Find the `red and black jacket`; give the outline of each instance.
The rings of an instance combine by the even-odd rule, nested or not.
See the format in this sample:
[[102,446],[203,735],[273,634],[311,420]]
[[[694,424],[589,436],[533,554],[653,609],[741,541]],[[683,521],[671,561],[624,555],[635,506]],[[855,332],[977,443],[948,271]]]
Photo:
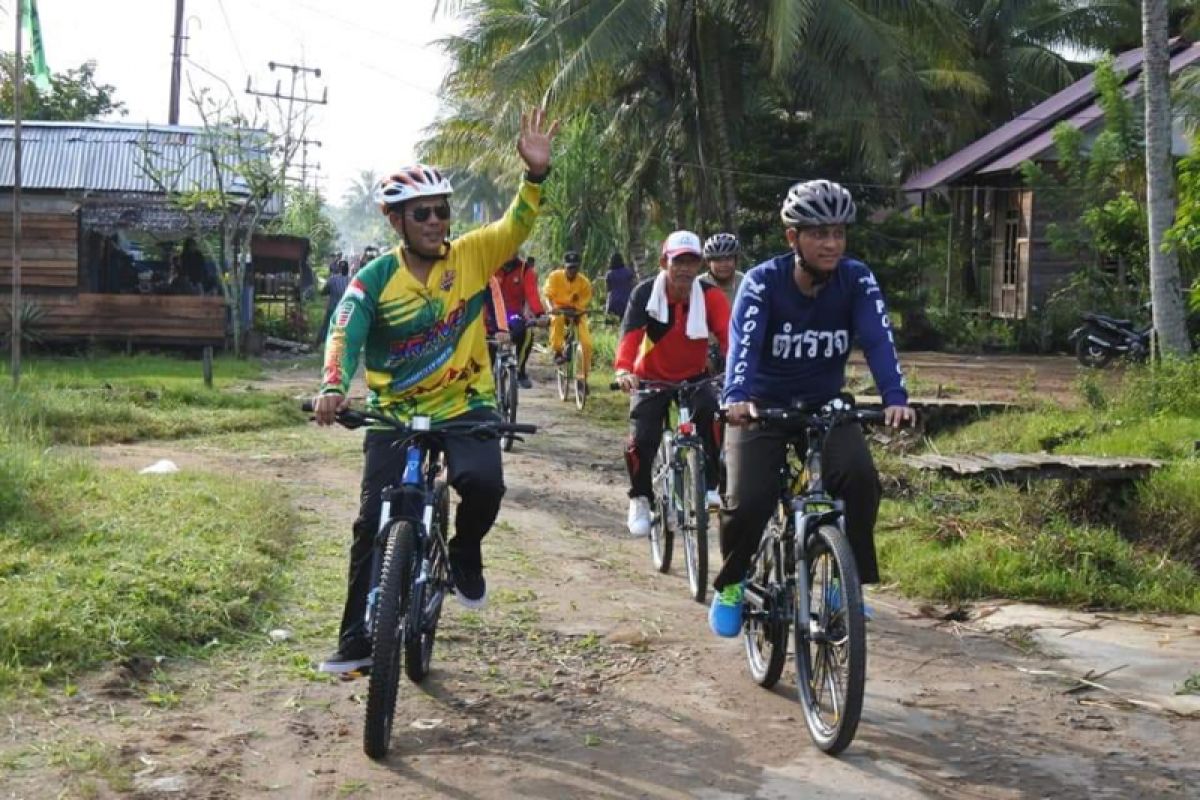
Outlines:
[[[686,329],[689,306],[688,302],[671,303],[668,321],[664,323],[651,318],[646,309],[652,291],[655,278],[650,278],[637,285],[631,294],[622,325],[622,335],[616,351],[615,369],[632,372],[642,380],[681,382],[705,374],[708,364],[708,339],[688,339]],[[728,300],[719,288],[707,283],[702,283],[707,325],[711,336],[716,338],[722,357],[727,352],[730,309]]]

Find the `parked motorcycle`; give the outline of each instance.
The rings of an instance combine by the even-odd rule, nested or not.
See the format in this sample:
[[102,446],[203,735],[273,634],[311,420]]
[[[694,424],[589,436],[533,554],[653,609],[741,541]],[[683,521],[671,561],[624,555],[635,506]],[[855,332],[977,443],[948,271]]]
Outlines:
[[1132,361],[1145,361],[1149,356],[1151,349],[1152,324],[1136,328],[1133,321],[1095,313],[1084,313],[1082,317],[1084,324],[1074,330],[1069,337],[1074,344],[1076,355],[1080,363],[1087,367],[1102,368],[1115,358],[1124,357]]

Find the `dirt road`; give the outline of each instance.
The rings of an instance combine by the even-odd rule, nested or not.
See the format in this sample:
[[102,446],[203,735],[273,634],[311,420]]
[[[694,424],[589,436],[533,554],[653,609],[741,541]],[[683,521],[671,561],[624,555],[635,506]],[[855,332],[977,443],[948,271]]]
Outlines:
[[24,743],[45,754],[75,749],[96,754],[88,764],[28,756],[21,768],[0,772],[0,797],[396,798],[889,798],[1186,797],[1200,784],[1200,723],[1112,702],[1103,692],[1065,693],[1074,683],[1020,671],[1056,668],[1024,639],[942,621],[887,593],[872,594],[868,696],[857,740],[841,758],[829,759],[811,747],[800,716],[791,666],[774,692],[757,688],[747,676],[740,640],[718,640],[708,632],[704,609],[687,598],[684,576],[653,573],[645,543],[624,536],[625,487],[620,432],[585,424],[542,383],[522,396],[522,416],[543,428],[505,461],[509,488],[500,522],[487,541],[490,607],[478,615],[448,604],[432,674],[422,686],[402,683],[392,757],[375,764],[361,754],[364,681],[321,681],[307,665],[330,649],[340,610],[344,549],[357,484],[357,434],[310,429],[289,439],[227,440],[103,449],[96,456],[117,470],[172,456],[186,469],[218,469],[281,482],[310,521],[303,545],[324,561],[316,586],[302,587],[277,623],[292,639],[210,662],[164,664],[177,701],[153,702],[119,670],[85,681],[73,697],[35,700],[9,711],[0,751],[12,753]]

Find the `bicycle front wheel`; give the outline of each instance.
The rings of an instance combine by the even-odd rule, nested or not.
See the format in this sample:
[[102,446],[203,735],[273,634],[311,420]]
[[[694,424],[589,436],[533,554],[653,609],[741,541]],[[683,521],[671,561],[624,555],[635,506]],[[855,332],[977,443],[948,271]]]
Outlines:
[[564,402],[568,399],[570,389],[574,378],[573,363],[573,345],[568,341],[563,351],[566,360],[562,363],[556,365],[556,373],[558,393],[560,400]]
[[807,543],[810,615],[808,620],[800,619],[799,592],[795,609],[794,629],[798,688],[807,726],[813,741],[825,753],[833,755],[845,749],[854,738],[862,711],[866,666],[866,637],[862,590],[855,561],[846,534],[836,526],[822,525]]
[[380,759],[387,755],[390,743],[401,664],[404,620],[413,568],[417,552],[417,534],[410,521],[397,521],[390,524],[378,595],[373,640],[373,665],[369,676],[364,733],[364,751],[371,759]]
[[708,515],[704,474],[704,455],[700,448],[692,446],[685,449],[680,498],[682,507],[684,552],[691,596],[696,601],[702,604],[706,602],[708,566]]
[[664,431],[658,452],[651,466],[653,479],[653,487],[651,527],[649,536],[652,562],[656,570],[661,573],[667,573],[670,569],[673,548],[674,528],[674,506],[672,500],[673,485],[672,464],[672,434]]

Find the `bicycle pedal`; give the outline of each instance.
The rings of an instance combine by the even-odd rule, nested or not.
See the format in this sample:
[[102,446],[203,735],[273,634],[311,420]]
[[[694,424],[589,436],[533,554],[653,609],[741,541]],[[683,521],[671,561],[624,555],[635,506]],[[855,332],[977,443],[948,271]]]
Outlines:
[[340,674],[336,677],[342,682],[349,682],[361,678],[370,676],[370,666],[362,669]]

